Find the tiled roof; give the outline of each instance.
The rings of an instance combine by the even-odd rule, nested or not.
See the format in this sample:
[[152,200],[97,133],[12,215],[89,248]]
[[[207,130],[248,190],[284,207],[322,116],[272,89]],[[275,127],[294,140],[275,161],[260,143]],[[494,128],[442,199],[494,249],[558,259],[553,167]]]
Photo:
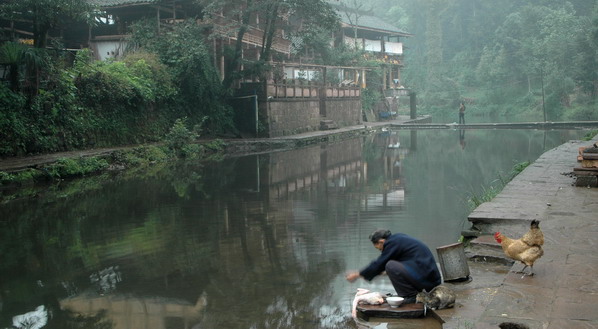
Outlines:
[[[387,32],[408,35],[410,34],[390,24],[383,21],[377,17],[365,14],[360,14],[357,24],[359,27]],[[113,7],[117,6],[159,2],[161,0],[87,0],[88,2],[101,7]],[[338,5],[333,5],[336,9],[339,16],[342,22],[348,25],[352,25],[344,12],[342,11]],[[335,1],[329,1],[330,4]]]
[[[390,24],[383,21],[379,18],[374,16],[362,14],[361,16],[357,17],[357,26],[360,27],[378,30],[394,33],[409,35],[409,33],[402,30]],[[352,25],[346,14],[343,12],[337,12],[342,22],[348,25]],[[354,13],[352,17],[353,21],[355,18]]]
[[[407,36],[411,36],[411,34],[402,30],[397,27],[382,20],[381,18],[373,16],[367,12],[356,10],[359,11],[357,19],[357,26],[362,28],[395,34],[401,34]],[[355,11],[349,7],[351,6],[337,0],[327,0],[325,1],[335,9],[342,23],[348,25],[352,25],[345,11],[348,6],[350,11]],[[355,20],[355,13],[350,13],[349,17],[353,20]]]
[[147,3],[151,3],[158,2],[158,0],[86,0],[90,3],[101,7],[108,7],[125,5],[136,4]]

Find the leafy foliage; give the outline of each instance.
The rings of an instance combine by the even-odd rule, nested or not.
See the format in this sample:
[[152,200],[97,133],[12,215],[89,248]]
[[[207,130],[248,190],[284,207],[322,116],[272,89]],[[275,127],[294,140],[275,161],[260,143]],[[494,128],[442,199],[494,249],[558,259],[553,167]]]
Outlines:
[[[398,3],[385,0],[373,0],[374,11],[417,37],[405,39],[407,54],[403,81],[419,94],[419,102],[425,110],[454,108],[454,103],[465,97],[480,105],[479,112],[515,115],[533,112],[540,120],[544,104],[549,121],[570,117],[588,117],[581,108],[588,108],[588,113],[594,105],[598,83],[596,51],[598,43],[598,9],[593,2],[574,0],[565,2],[553,0],[525,2],[508,0],[498,3],[488,0],[475,1],[457,0],[440,1],[436,0],[409,0]],[[578,97],[584,92],[591,97]],[[541,104],[543,90],[545,103]]]
[[121,62],[92,62],[89,51],[80,51],[77,56],[74,65],[70,68],[59,67],[57,62],[44,67],[47,78],[37,94],[30,98],[18,92],[12,91],[4,85],[0,85],[0,128],[0,155],[12,155],[33,153],[50,152],[89,147],[137,143],[160,140],[176,117],[182,117],[184,113],[171,110],[170,106],[177,93],[168,69],[151,55],[140,53]]
[[[240,18],[238,24],[229,24],[229,33],[237,38],[234,46],[224,51],[225,55],[225,69],[222,85],[226,88],[230,88],[236,79],[243,76],[242,65],[253,70],[255,75],[261,79],[265,77],[271,67],[267,64],[273,57],[272,47],[274,42],[274,37],[279,29],[284,29],[285,33],[294,41],[294,52],[299,53],[308,49],[318,52],[329,47],[323,35],[329,35],[338,24],[338,17],[329,2],[322,0],[289,0],[285,1],[273,0],[246,0],[244,6],[238,6],[238,0],[196,0],[204,6],[206,14],[217,16],[224,12],[227,16]],[[258,14],[260,18],[260,28],[263,32],[263,43],[259,50],[259,58],[258,63],[248,63],[242,60],[242,41],[244,36],[249,30],[249,24]]]
[[0,2],[0,18],[9,19],[16,19],[22,21],[31,22],[32,26],[34,45],[37,48],[45,48],[47,44],[48,31],[53,28],[64,26],[75,21],[86,22],[91,23],[93,18],[92,12],[93,8],[89,1],[81,0],[8,0]]
[[109,165],[106,160],[95,157],[82,157],[77,159],[67,158],[63,158],[45,168],[44,169],[47,174],[50,178],[65,178],[73,176],[82,176],[101,171]]
[[169,103],[176,95],[176,91],[173,86],[172,79],[165,67],[149,55],[128,58],[121,62],[99,62],[91,61],[85,52],[81,52],[78,57],[71,73],[74,78],[73,82],[76,88],[76,100],[86,109],[92,110],[93,116],[87,123],[91,125],[89,138],[96,143],[101,143],[105,136],[110,136],[111,143],[118,144],[156,140],[160,132],[166,130],[166,125],[169,120],[175,120],[169,116],[177,114],[167,111]]
[[179,157],[186,157],[194,155],[199,151],[199,147],[196,143],[197,139],[199,136],[199,126],[195,126],[193,130],[189,130],[186,126],[186,118],[182,119],[177,119],[170,131],[166,136],[165,140],[168,147],[171,150]]
[[380,100],[382,96],[380,92],[378,90],[374,89],[364,89],[362,92],[362,108],[368,110],[373,109],[374,105]]
[[223,104],[227,93],[220,83],[220,79],[211,59],[211,55],[208,48],[198,35],[203,35],[204,30],[192,20],[178,24],[170,31],[158,35],[154,20],[146,21],[140,21],[133,25],[133,42],[138,49],[142,49],[148,52],[158,54],[161,62],[169,67],[181,99],[178,105],[182,107],[184,114],[192,124],[196,124],[202,122],[206,116],[205,129],[210,133],[215,134],[234,130],[231,109]]

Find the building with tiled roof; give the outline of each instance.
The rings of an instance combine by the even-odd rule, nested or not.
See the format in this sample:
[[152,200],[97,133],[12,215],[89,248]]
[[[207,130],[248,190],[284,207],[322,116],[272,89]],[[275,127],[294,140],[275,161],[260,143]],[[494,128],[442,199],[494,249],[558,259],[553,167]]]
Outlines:
[[153,4],[161,2],[161,0],[88,0],[88,2],[94,5],[101,7],[108,7],[125,6],[139,4],[139,5],[144,4]]
[[[412,34],[406,32],[393,25],[386,22],[382,20],[378,17],[373,16],[369,14],[361,14],[356,20],[356,24],[359,28],[359,29],[386,34],[391,34],[405,37],[412,36]],[[347,15],[339,10],[339,16],[343,27],[349,27],[353,26],[353,24]]]
[[383,91],[392,91],[387,94],[397,94],[392,90],[402,89],[401,76],[401,68],[403,65],[403,46],[402,39],[413,36],[413,35],[379,18],[374,16],[369,12],[351,8],[337,1],[328,1],[336,10],[341,22],[341,37],[337,37],[336,45],[341,42],[350,47],[362,49],[366,52],[366,56],[379,62],[384,72],[382,82],[382,87]]
[[[278,61],[269,63],[275,68],[265,80],[261,77],[247,77],[234,82],[240,95],[244,87],[254,93],[261,88],[259,113],[265,118],[269,137],[317,129],[321,124],[320,120],[333,121],[340,126],[361,124],[361,88],[366,88],[366,73],[371,68],[349,66],[341,67],[317,65],[311,51],[300,53],[292,46],[303,43],[300,33],[287,33],[300,25],[291,25],[289,17],[281,17],[281,24],[288,24],[274,33],[271,49]],[[174,25],[189,18],[206,27],[211,36],[205,39],[212,49],[214,65],[223,78],[226,72],[226,49],[234,47],[237,42],[242,43],[242,59],[249,62],[259,60],[264,40],[265,20],[260,18],[261,13],[252,14],[250,25],[239,42],[237,33],[239,24],[237,15],[227,15],[226,10],[208,16],[194,0],[86,0],[100,9],[94,25],[88,26],[84,24],[70,25],[59,31],[53,31],[52,38],[59,38],[68,50],[75,51],[85,48],[91,49],[96,59],[102,60],[122,57],[129,45],[130,25],[142,19],[151,19],[159,22],[158,29],[169,29]],[[336,8],[341,25],[330,45],[334,47],[344,44],[365,51],[365,56],[379,62],[384,72],[382,82],[373,87],[384,91],[401,89],[400,76],[403,52],[402,39],[412,35],[367,13],[359,13],[352,19],[340,8]],[[21,39],[30,38],[31,32],[25,27],[28,22],[7,22],[6,28]],[[282,118],[290,113],[303,114],[302,118]],[[245,1],[239,0],[239,5],[243,5]],[[289,112],[289,107],[297,108]],[[278,111],[284,114],[271,114]]]

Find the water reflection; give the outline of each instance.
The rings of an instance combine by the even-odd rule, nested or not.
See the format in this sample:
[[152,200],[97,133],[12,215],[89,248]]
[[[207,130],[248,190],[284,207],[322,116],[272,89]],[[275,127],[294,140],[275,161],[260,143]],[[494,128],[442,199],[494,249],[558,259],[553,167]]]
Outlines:
[[[51,314],[47,327],[76,327],[76,323],[92,328],[357,328],[350,315],[350,303],[357,287],[346,283],[343,271],[361,266],[377,255],[366,238],[372,230],[381,227],[415,236],[433,248],[457,241],[468,211],[465,201],[469,194],[480,190],[518,162],[536,159],[544,150],[580,136],[582,132],[548,132],[526,131],[467,131],[467,148],[455,142],[454,131],[390,131],[327,145],[232,159],[217,163],[191,164],[150,168],[143,174],[114,173],[61,184],[34,193],[35,197],[24,197],[4,202],[0,208],[0,278],[0,327],[10,327],[13,316],[27,313],[42,304]],[[391,292],[392,286],[382,279],[366,286],[373,291]],[[406,323],[388,324],[389,328],[405,328]]]
[[466,142],[465,141],[465,130],[463,129],[459,129],[459,144],[461,147],[461,149],[465,149]]

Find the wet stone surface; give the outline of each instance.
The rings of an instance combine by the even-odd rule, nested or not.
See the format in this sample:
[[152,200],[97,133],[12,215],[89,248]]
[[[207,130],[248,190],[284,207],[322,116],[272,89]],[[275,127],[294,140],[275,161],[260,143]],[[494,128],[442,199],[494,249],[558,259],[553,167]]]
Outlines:
[[[536,218],[541,220],[541,228],[545,234],[544,256],[536,262],[534,268],[535,276],[525,276],[510,272],[501,279],[491,298],[475,321],[475,328],[497,328],[499,324],[506,321],[524,324],[531,328],[598,328],[598,285],[595,279],[598,268],[598,239],[596,235],[598,231],[598,189],[575,186],[573,177],[561,174],[573,169],[577,165],[575,157],[578,147],[593,142],[569,142],[549,151],[540,157],[533,166],[528,167],[505,188],[498,197],[473,212],[469,219],[493,219],[491,228],[501,228],[501,219],[509,218],[508,230],[516,238],[525,233],[530,219]],[[523,266],[516,262],[511,269],[520,270]],[[508,200],[518,200],[515,207]],[[445,326],[445,328],[458,328],[458,326]],[[521,221],[520,226],[516,222],[517,218]],[[519,234],[515,234],[519,226]]]

